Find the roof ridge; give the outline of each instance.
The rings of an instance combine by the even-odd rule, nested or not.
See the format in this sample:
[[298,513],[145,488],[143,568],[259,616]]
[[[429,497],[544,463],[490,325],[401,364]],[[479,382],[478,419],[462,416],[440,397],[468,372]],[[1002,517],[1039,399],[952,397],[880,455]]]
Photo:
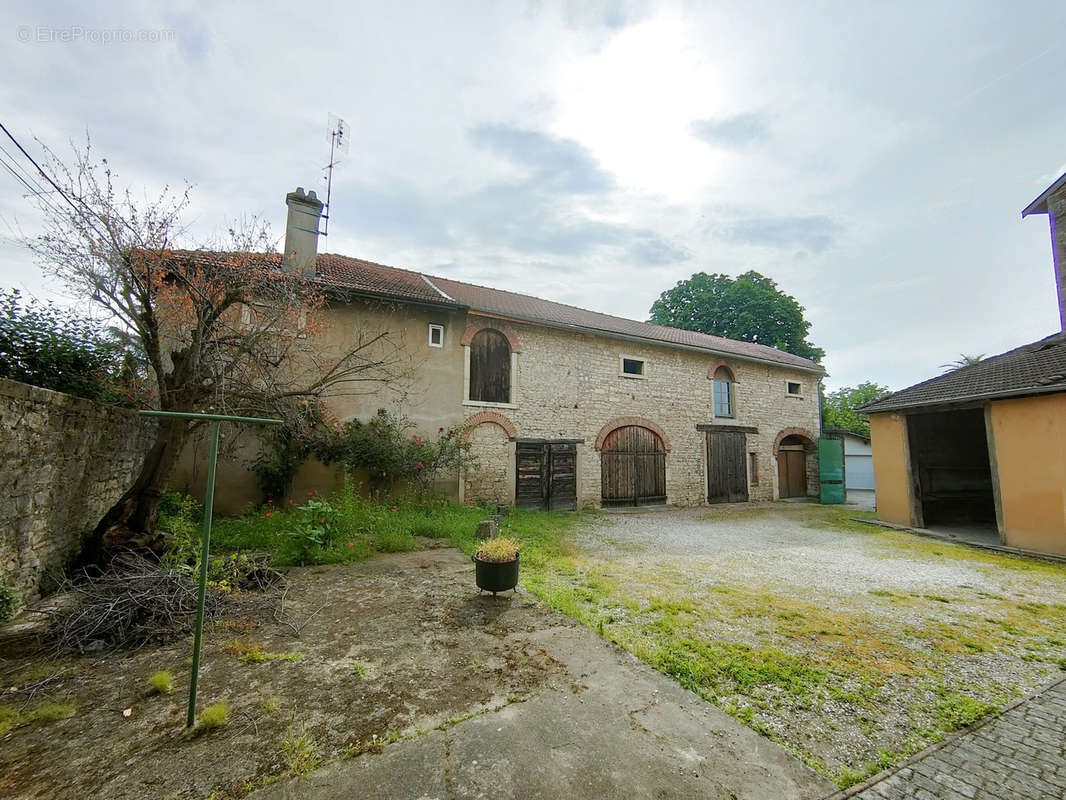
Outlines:
[[701,331],[659,324],[651,321],[637,320],[554,300],[520,292],[483,285],[440,276],[430,276],[435,280],[441,280],[479,289],[510,295],[516,297],[536,300],[549,303],[582,312],[594,314],[612,319],[631,323],[635,322],[644,325],[663,330],[678,331],[695,334],[719,341],[734,343],[738,342],[771,350],[816,364],[813,360],[763,343],[740,339],[736,339],[707,333]]

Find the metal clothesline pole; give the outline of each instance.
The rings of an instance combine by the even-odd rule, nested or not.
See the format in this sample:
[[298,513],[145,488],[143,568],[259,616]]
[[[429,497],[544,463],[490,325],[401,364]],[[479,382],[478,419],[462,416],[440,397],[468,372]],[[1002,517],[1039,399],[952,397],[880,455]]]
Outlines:
[[191,728],[195,722],[196,698],[201,651],[204,610],[206,599],[207,577],[218,446],[221,422],[243,422],[259,424],[282,424],[283,420],[239,416],[143,410],[138,413],[143,416],[211,421],[211,444],[204,504],[204,509],[197,609],[194,632],[194,638],[186,728]]

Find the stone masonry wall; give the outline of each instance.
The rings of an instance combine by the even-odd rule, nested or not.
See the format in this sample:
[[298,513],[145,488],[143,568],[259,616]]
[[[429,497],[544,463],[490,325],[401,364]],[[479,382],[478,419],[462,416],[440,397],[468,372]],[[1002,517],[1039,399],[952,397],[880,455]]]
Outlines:
[[[749,491],[752,501],[778,498],[775,441],[786,429],[806,430],[815,441],[819,433],[817,375],[804,371],[649,344],[638,344],[612,338],[508,321],[518,340],[517,379],[512,403],[495,405],[464,403],[468,418],[487,409],[500,413],[516,426],[516,437],[585,439],[578,447],[578,505],[600,504],[600,455],[595,446],[598,434],[612,419],[632,417],[646,419],[663,429],[671,449],[666,458],[667,493],[670,504],[695,505],[706,503],[706,437],[695,427],[701,423],[758,427],[758,432],[747,434],[747,451],[757,457],[758,482],[749,474]],[[482,473],[495,472],[491,495],[504,491],[513,501],[515,461],[514,445],[500,446],[504,433],[492,422],[479,425],[472,438]],[[724,362],[735,373],[735,419],[714,419],[712,398],[712,367]],[[646,359],[646,379],[620,376],[621,355]],[[482,495],[485,477],[467,480],[465,496],[475,499],[498,499]],[[808,492],[817,494],[817,457],[812,452],[808,458]],[[794,380],[802,385],[802,396],[788,395],[785,382]],[[472,323],[492,325],[491,320],[470,316]],[[492,446],[483,446],[481,430],[489,428],[484,436]]]
[[1050,198],[1048,204],[1053,255],[1055,268],[1061,328],[1066,331],[1066,188],[1059,191],[1056,195]]
[[18,588],[27,603],[37,597],[48,572],[61,570],[78,552],[84,535],[128,487],[153,439],[156,421],[138,417],[134,411],[101,406],[90,401],[12,381],[0,379],[0,486],[4,496],[0,508],[0,579]]

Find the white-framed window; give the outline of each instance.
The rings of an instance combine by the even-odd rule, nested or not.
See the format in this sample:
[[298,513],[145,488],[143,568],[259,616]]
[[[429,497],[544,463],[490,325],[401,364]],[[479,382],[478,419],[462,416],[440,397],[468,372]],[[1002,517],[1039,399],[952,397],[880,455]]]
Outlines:
[[801,382],[791,381],[786,381],[786,394],[790,396],[801,397],[803,396],[803,388]]
[[428,329],[428,345],[431,347],[442,348],[444,341],[444,326],[439,324],[429,324]]
[[647,379],[647,360],[639,357],[627,355],[621,355],[619,362],[619,376],[628,378]]
[[715,417],[732,418],[736,416],[734,387],[735,379],[731,371],[726,366],[720,366],[715,371],[713,377],[713,400]]

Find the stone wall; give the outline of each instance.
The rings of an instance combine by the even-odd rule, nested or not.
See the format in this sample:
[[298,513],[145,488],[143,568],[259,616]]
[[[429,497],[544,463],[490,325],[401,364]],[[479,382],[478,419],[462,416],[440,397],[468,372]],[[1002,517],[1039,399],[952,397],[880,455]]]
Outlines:
[[1048,204],[1053,255],[1055,269],[1061,328],[1066,331],[1066,188],[1060,189],[1058,193],[1049,199]]
[[[599,505],[601,493],[598,436],[610,421],[627,416],[642,419],[663,431],[672,446],[666,458],[668,502],[692,506],[706,502],[706,436],[695,427],[702,423],[755,427],[759,431],[747,434],[748,468],[755,453],[759,480],[748,477],[751,500],[777,499],[778,472],[775,443],[787,428],[809,436],[808,493],[817,496],[818,376],[811,372],[645,342],[631,342],[607,336],[477,315],[394,304],[355,301],[330,309],[327,327],[318,337],[326,357],[351,342],[353,336],[384,330],[394,333],[404,352],[405,380],[388,390],[338,394],[327,401],[336,420],[367,419],[380,407],[406,414],[423,436],[435,437],[441,427],[448,429],[470,419],[478,425],[470,435],[478,465],[459,480],[442,481],[439,490],[450,496],[495,502],[512,502],[515,488],[515,438],[583,439],[577,450],[578,505]],[[512,403],[490,404],[464,401],[466,345],[482,325],[500,329],[515,344]],[[240,459],[220,462],[215,507],[222,513],[237,513],[260,501],[253,478],[245,467],[256,447],[254,434],[244,433],[250,440]],[[712,398],[714,369],[724,363],[735,374],[735,418],[715,419]],[[203,451],[190,446],[175,474],[173,485],[201,494]],[[336,472],[304,469],[296,479],[302,490],[329,491],[338,481]],[[647,359],[646,378],[620,376],[622,355]],[[429,324],[444,326],[443,347],[432,347],[426,339]],[[797,397],[786,392],[786,381],[800,382],[803,393]]]
[[62,569],[79,552],[83,534],[93,526],[128,487],[153,440],[156,421],[138,417],[134,411],[102,406],[83,399],[0,378],[0,486],[4,496],[0,508],[0,579],[18,588],[27,602],[36,598],[48,574]]
[[[752,501],[778,498],[777,441],[789,432],[807,436],[808,494],[818,494],[816,440],[819,434],[817,375],[800,370],[668,347],[509,321],[509,330],[519,341],[512,403],[495,405],[464,403],[468,420],[490,409],[512,422],[518,438],[584,439],[578,447],[578,505],[599,505],[601,493],[598,437],[623,418],[643,420],[662,431],[670,447],[666,459],[667,496],[670,503],[695,506],[706,502],[706,435],[697,430],[699,423],[757,427],[757,432],[747,434],[747,454],[754,453],[758,466],[758,482],[749,473],[749,493]],[[466,484],[465,496],[478,500],[495,500],[502,490],[513,500],[516,448],[499,446],[502,432],[497,422],[479,424],[471,438],[481,474]],[[714,368],[724,363],[734,374],[735,417],[727,419],[714,418],[712,394]],[[621,376],[621,356],[646,359],[645,377]],[[800,396],[787,393],[788,380],[802,384]],[[470,316],[479,324],[493,324],[491,320]]]

